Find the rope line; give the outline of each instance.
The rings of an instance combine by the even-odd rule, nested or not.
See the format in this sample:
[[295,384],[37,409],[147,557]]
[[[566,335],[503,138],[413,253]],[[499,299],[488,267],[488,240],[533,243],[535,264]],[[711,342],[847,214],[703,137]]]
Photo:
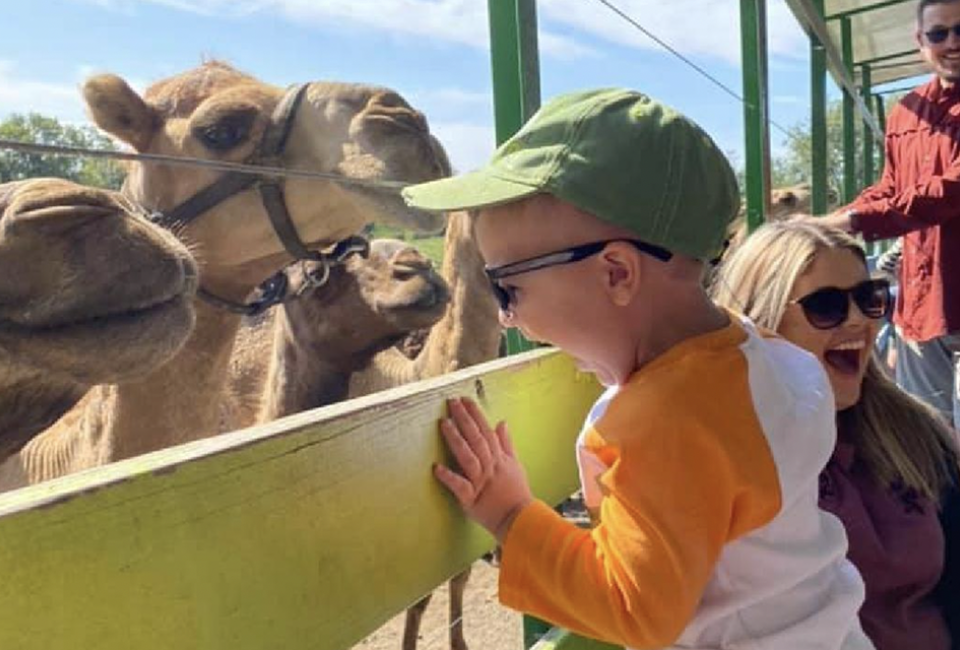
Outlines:
[[[596,0],[605,6],[642,33],[725,92],[746,107],[756,109],[753,105],[748,103],[743,97],[712,75],[706,70],[688,58],[614,4],[609,0]],[[768,117],[767,122],[788,137],[792,134],[789,131]]]
[[159,163],[180,166],[208,168],[219,171],[274,177],[288,177],[309,179],[332,180],[340,183],[400,190],[410,184],[397,181],[373,180],[352,178],[331,173],[309,170],[257,165],[160,154],[137,153],[70,146],[32,143],[15,140],[0,139],[0,148],[25,153],[36,153],[78,157],[102,158]]

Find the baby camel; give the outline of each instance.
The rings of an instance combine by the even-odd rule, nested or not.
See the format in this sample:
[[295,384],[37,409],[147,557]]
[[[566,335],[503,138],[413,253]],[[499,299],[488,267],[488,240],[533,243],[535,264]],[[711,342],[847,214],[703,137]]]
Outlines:
[[[377,353],[394,345],[411,331],[431,326],[442,317],[449,301],[448,286],[424,256],[408,245],[397,248],[383,240],[374,240],[368,257],[352,256],[341,265],[332,267],[327,282],[317,289],[308,289],[273,312],[245,322],[238,336],[235,354],[231,360],[230,376],[222,431],[268,421],[305,410],[335,403],[347,398],[350,378],[353,373],[367,366]],[[308,275],[318,270],[312,261],[288,267],[289,292],[296,293],[308,285]]]

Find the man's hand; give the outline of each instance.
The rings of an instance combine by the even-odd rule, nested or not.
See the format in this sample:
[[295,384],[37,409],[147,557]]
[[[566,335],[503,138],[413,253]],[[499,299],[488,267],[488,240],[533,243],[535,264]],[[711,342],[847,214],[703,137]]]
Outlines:
[[450,417],[440,422],[440,429],[448,447],[459,467],[459,473],[439,464],[434,467],[434,475],[455,496],[467,515],[489,531],[502,543],[512,521],[522,508],[533,500],[523,469],[516,457],[504,422],[498,423],[495,429],[491,429],[483,413],[472,399],[449,399],[448,406]]
[[852,222],[851,211],[846,209],[836,211],[830,214],[822,216],[815,216],[807,214],[798,214],[793,216],[791,220],[808,221],[825,227],[829,227],[844,231],[849,233],[854,231]]

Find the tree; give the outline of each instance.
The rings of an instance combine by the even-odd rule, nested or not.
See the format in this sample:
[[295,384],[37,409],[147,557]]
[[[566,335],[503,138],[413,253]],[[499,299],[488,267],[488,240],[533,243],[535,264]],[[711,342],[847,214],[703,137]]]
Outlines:
[[[810,182],[812,166],[811,148],[811,131],[809,121],[803,121],[789,128],[785,145],[786,151],[783,155],[771,161],[772,186],[777,187]],[[826,118],[827,126],[827,182],[830,187],[837,189],[843,187],[843,150],[842,101],[838,100],[828,105]],[[860,120],[856,120],[856,136],[855,157],[857,178],[862,178],[862,168],[863,164],[862,149],[863,125]],[[887,115],[902,95],[890,95],[885,98],[885,111]],[[878,178],[883,164],[883,159],[878,147],[874,161],[875,174]]]
[[[126,172],[118,161],[104,158],[87,158],[16,152],[8,150],[0,150],[0,182],[39,177],[58,177],[68,179],[84,185],[115,189],[119,189]],[[12,114],[0,123],[0,138],[10,140],[43,144],[114,150],[118,149],[112,141],[92,127],[63,124],[55,118],[35,113],[26,114]]]

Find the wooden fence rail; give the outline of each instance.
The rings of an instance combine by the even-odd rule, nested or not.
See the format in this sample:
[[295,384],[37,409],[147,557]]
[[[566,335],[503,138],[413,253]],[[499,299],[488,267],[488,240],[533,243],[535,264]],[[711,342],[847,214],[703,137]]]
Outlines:
[[0,496],[0,648],[14,650],[255,650],[346,649],[487,550],[493,542],[485,532],[464,520],[431,476],[430,466],[444,454],[435,423],[444,412],[444,397],[476,395],[492,419],[507,419],[536,494],[555,503],[575,490],[576,474],[572,446],[582,417],[600,390],[592,378],[576,372],[568,358],[554,352],[536,351],[420,383],[287,418],[270,424],[169,449]]

